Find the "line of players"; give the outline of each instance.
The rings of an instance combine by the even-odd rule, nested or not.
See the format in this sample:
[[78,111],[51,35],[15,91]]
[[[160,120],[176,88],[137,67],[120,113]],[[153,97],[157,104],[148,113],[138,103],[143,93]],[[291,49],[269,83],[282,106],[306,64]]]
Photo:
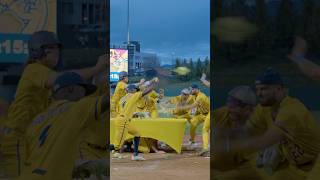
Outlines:
[[[164,98],[164,91],[160,90],[159,94],[152,90],[141,95],[144,98],[134,98],[134,96],[150,85],[159,81],[158,77],[146,82],[145,79],[141,79],[139,83],[135,84],[128,84],[128,72],[120,72],[119,77],[119,82],[118,82],[111,99],[111,117],[116,119],[116,138],[115,143],[112,148],[113,152],[112,154],[113,158],[124,158],[121,154],[121,149],[125,142],[124,138],[128,132],[133,135],[133,149],[134,155],[132,156],[132,160],[144,160],[144,157],[138,155],[138,151],[165,153],[162,151],[158,150],[158,144],[156,140],[145,138],[140,138],[140,134],[132,124],[130,124],[131,118],[135,117],[150,118],[158,118],[158,103]],[[200,123],[205,122],[203,128],[203,147],[199,154],[209,156],[210,109],[210,100],[205,94],[201,92],[197,84],[193,84],[190,88],[183,89],[180,95],[172,98],[165,103],[168,104],[170,103],[176,106],[172,109],[164,108],[166,111],[171,113],[173,117],[187,119],[190,125],[190,136],[189,145],[194,147],[195,143],[196,129]],[[210,86],[209,82],[205,80],[206,76],[204,74],[201,79],[201,80],[205,85]],[[127,142],[127,146],[130,150],[131,144]],[[160,104],[159,106],[163,108]]]

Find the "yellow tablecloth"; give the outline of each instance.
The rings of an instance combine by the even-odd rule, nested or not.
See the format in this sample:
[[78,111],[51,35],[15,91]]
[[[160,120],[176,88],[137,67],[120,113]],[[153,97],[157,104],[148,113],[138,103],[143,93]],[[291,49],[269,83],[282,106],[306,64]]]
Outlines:
[[[181,149],[183,141],[186,123],[186,119],[164,118],[158,118],[152,119],[154,118],[146,119],[137,119],[133,118],[131,122],[137,129],[141,135],[141,137],[146,137],[155,139],[164,142],[176,151],[176,152],[181,153]],[[115,131],[115,118],[111,118],[110,125],[110,143],[112,144],[114,143]],[[125,138],[127,139],[134,138],[130,135],[129,135]]]

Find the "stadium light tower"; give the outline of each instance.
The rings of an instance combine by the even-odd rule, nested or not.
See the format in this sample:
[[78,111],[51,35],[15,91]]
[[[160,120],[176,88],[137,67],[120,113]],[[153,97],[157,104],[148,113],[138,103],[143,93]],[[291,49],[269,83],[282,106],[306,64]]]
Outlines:
[[130,21],[130,15],[129,14],[130,10],[129,12],[130,5],[129,7],[130,3],[129,5],[129,0],[127,0],[127,45],[131,44],[130,43],[130,34],[129,29],[130,23],[129,19]]

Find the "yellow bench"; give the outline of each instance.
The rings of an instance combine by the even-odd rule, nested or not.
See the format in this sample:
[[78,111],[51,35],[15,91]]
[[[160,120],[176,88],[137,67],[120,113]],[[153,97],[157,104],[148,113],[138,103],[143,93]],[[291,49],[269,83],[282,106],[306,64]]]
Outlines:
[[[161,141],[165,143],[175,150],[177,153],[181,153],[181,150],[184,136],[186,123],[187,121],[186,119],[164,118],[159,118],[137,119],[133,118],[131,122],[134,125],[141,135],[141,137],[153,138],[154,139]],[[111,118],[110,125],[110,143],[112,144],[114,143],[115,131],[115,118]],[[125,138],[127,139],[134,138],[130,135],[129,135]]]

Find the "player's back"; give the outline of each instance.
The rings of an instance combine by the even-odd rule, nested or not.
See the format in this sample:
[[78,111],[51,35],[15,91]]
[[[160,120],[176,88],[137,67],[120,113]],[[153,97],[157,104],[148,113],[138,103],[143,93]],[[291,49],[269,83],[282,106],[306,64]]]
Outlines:
[[197,107],[197,113],[203,114],[207,114],[209,112],[210,108],[210,102],[209,98],[204,94],[205,93],[199,92],[195,99],[195,103],[196,102],[198,106]]
[[39,115],[34,119],[27,132],[27,158],[25,167],[22,174],[21,179],[71,179],[71,175],[75,160],[77,156],[77,150],[82,132],[85,128],[87,121],[98,119],[96,112],[95,104],[99,104],[99,99],[92,97],[89,98],[85,98],[77,102],[62,101],[58,101],[52,104],[47,111]]
[[19,82],[13,103],[10,106],[8,114],[8,122],[6,122],[6,126],[15,130],[20,133],[24,133],[26,128],[35,116],[39,113],[45,110],[48,106],[49,101],[50,90],[45,88],[45,82],[50,74],[54,72],[45,66],[37,63],[35,63],[27,66],[24,71],[22,76]]
[[121,81],[119,81],[115,89],[114,93],[112,97],[112,100],[116,102],[120,100],[121,98],[125,96],[126,92],[125,90],[127,86],[127,84]]
[[138,102],[142,96],[142,92],[137,92],[133,93],[130,93],[128,94],[120,100],[120,104],[119,115],[124,117],[131,118],[136,110]]

